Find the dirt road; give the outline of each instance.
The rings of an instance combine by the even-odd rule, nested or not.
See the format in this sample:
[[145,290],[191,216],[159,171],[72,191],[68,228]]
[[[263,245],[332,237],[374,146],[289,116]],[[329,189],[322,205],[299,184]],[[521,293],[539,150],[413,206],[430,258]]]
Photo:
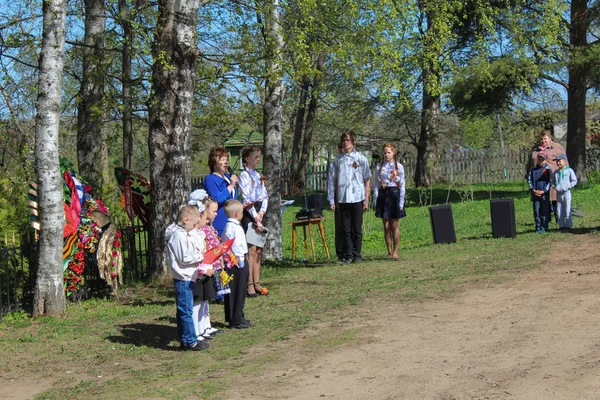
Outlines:
[[[356,317],[324,326],[268,348],[254,349],[247,357],[270,352],[284,352],[285,356],[264,370],[245,378],[245,382],[228,393],[228,398],[305,399],[329,398],[346,399],[434,399],[438,400],[481,399],[600,399],[600,235],[572,235],[567,242],[556,243],[545,256],[540,251],[540,260],[548,260],[541,269],[527,273],[510,283],[485,287],[466,287],[463,292],[440,299],[382,306],[371,301],[357,308]],[[344,344],[331,346],[329,351],[311,351],[309,338],[323,330],[348,330],[356,339]]]

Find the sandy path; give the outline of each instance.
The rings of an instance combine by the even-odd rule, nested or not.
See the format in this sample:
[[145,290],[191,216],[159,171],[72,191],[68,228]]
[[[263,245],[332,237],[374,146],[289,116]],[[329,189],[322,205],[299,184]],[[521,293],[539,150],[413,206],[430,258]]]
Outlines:
[[539,270],[525,274],[515,282],[489,287],[468,287],[464,292],[439,300],[382,306],[368,303],[358,308],[358,318],[335,322],[335,329],[357,329],[359,339],[316,354],[308,349],[305,338],[318,332],[304,332],[302,336],[258,351],[285,352],[284,363],[271,365],[267,370],[245,378],[244,384],[235,388],[228,394],[229,398],[309,399],[323,398],[364,399],[600,399],[600,236],[574,234],[569,240],[569,248],[564,244],[551,250],[548,259],[556,260]]

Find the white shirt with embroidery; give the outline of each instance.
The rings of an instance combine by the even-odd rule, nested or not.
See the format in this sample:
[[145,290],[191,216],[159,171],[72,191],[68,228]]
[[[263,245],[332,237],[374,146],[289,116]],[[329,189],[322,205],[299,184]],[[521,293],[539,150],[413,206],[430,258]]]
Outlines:
[[[262,179],[261,181],[262,176],[258,171],[245,168],[240,175],[239,185],[242,197],[242,203],[244,204],[253,203],[258,201],[262,201],[260,211],[266,212],[268,204],[268,193]],[[253,206],[247,209],[253,218],[256,218],[257,212]]]
[[365,181],[372,177],[368,159],[354,149],[351,153],[340,153],[333,161],[330,166],[330,172],[328,175],[329,180],[328,185],[328,200],[330,204],[339,203],[357,203],[366,200],[365,185]]
[[167,259],[173,278],[178,280],[187,281],[195,281],[198,275],[198,265],[202,260],[204,255],[197,251],[197,243],[196,238],[181,226],[176,224],[170,224],[165,231],[165,236],[168,241],[167,248]]
[[405,200],[405,174],[403,166],[398,162],[384,162],[383,167],[381,164],[377,165],[374,177],[374,204],[377,204],[378,192],[384,184],[387,187],[399,187],[399,207],[403,208]]

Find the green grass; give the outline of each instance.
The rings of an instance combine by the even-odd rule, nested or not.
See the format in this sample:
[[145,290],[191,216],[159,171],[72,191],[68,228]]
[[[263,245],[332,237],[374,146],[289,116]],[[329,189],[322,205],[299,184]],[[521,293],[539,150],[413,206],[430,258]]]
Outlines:
[[[326,258],[320,239],[316,234],[317,262],[291,261],[291,221],[300,207],[289,207],[284,214],[283,234],[284,260],[265,264],[261,280],[272,291],[270,296],[247,301],[246,315],[256,324],[251,330],[228,331],[211,342],[211,349],[198,354],[176,352],[175,308],[171,287],[158,285],[133,285],[120,291],[119,301],[97,300],[69,304],[66,317],[30,319],[21,313],[5,317],[0,323],[0,381],[13,379],[20,382],[35,382],[39,379],[51,379],[53,387],[39,395],[40,399],[84,398],[88,399],[137,398],[221,398],[237,376],[259,372],[273,363],[284,362],[286,355],[275,352],[254,353],[252,348],[288,339],[305,328],[343,319],[366,300],[392,302],[420,301],[449,294],[472,284],[494,285],[512,279],[531,268],[537,268],[546,248],[569,237],[555,232],[543,235],[535,234],[530,201],[520,183],[493,188],[483,185],[473,187],[473,199],[452,203],[457,239],[455,244],[433,245],[428,208],[411,205],[401,223],[401,247],[399,264],[386,261],[381,221],[374,218],[372,211],[365,213],[364,263],[341,266]],[[489,211],[490,192],[492,197],[514,197],[518,235],[515,239],[492,239]],[[574,193],[574,204],[582,204],[586,217],[575,220],[575,233],[595,233],[600,225],[600,186],[577,187]],[[316,352],[356,340],[359,336],[353,327],[337,327],[320,331],[302,342],[306,351]],[[472,192],[470,188],[433,188],[430,204],[439,204],[456,193]],[[332,212],[325,210],[325,227],[331,252],[334,253]],[[211,306],[214,326],[223,326],[223,312],[220,306]],[[299,253],[304,257],[303,244],[299,241]],[[253,355],[251,363],[247,356],[250,351]]]

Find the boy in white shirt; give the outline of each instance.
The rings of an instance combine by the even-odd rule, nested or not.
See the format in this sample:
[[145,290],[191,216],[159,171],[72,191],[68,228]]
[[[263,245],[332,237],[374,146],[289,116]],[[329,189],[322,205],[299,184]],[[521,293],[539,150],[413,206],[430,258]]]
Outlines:
[[231,292],[229,299],[230,314],[229,327],[236,329],[245,329],[251,327],[250,321],[245,319],[244,310],[248,277],[248,268],[246,268],[245,258],[248,251],[245,234],[240,222],[243,217],[243,207],[242,203],[236,200],[227,200],[223,206],[225,214],[228,219],[222,234],[222,242],[235,238],[231,250],[238,260],[238,265],[232,268],[233,278],[230,284]]

